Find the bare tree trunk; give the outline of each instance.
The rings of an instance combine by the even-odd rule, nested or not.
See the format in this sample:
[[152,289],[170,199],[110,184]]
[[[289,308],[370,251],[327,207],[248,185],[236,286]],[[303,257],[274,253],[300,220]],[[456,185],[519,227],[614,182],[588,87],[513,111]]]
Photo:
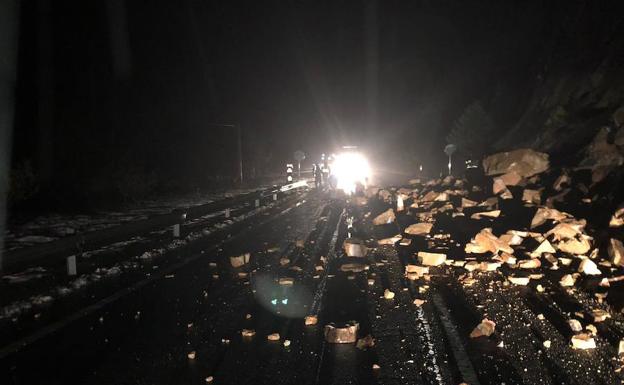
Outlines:
[[0,2],[0,127],[0,272],[2,271],[3,265],[4,232],[7,216],[7,199],[11,155],[15,92],[18,18],[19,13],[17,0],[5,0]]

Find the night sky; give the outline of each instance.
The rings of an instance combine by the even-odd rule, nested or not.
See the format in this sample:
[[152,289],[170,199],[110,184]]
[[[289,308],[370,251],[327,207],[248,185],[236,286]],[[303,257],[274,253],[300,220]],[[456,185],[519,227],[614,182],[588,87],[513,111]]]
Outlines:
[[549,2],[503,2],[375,1],[252,1],[133,1],[115,0],[104,2],[34,0],[22,3],[14,162],[31,161],[44,187],[58,192],[70,185],[105,191],[114,176],[130,168],[178,183],[200,185],[207,176],[236,174],[236,136],[233,130],[212,125],[216,123],[234,123],[242,126],[247,175],[279,172],[294,150],[301,149],[316,159],[320,153],[344,144],[356,144],[367,150],[381,167],[410,171],[420,163],[436,168],[451,124],[468,104],[479,99],[499,126],[509,125],[520,114],[527,95],[526,81],[535,76],[544,37],[550,33],[548,19],[557,7]]

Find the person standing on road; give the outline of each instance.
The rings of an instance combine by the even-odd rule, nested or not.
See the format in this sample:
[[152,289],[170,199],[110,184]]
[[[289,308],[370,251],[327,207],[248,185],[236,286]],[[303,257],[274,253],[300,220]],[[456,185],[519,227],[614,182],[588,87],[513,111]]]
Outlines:
[[317,189],[321,186],[322,181],[321,177],[321,173],[320,166],[316,163],[314,163],[313,166],[313,174],[315,182],[315,185]]

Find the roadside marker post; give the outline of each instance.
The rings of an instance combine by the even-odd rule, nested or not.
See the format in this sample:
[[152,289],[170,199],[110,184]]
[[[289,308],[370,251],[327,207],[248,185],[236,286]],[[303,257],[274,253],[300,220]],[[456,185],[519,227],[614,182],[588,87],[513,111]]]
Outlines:
[[67,273],[69,276],[73,276],[77,275],[76,255],[72,255],[68,257],[67,258]]
[[277,193],[274,193],[273,196],[273,201],[277,201]]
[[180,237],[180,224],[175,224],[173,227],[173,237],[178,238]]
[[255,206],[257,209],[260,205],[260,201],[261,200],[257,199],[255,201]]
[[227,208],[225,210],[225,216],[226,220],[228,218],[230,218],[230,210],[231,209]]

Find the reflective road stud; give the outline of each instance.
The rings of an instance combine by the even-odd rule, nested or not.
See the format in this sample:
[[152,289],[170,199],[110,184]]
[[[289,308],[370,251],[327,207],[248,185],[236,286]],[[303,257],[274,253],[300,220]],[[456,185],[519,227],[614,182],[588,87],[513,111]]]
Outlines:
[[175,224],[173,227],[173,237],[177,237],[176,238],[180,237],[180,224]]
[[67,257],[67,271],[68,275],[73,276],[77,275],[76,256],[74,255]]

